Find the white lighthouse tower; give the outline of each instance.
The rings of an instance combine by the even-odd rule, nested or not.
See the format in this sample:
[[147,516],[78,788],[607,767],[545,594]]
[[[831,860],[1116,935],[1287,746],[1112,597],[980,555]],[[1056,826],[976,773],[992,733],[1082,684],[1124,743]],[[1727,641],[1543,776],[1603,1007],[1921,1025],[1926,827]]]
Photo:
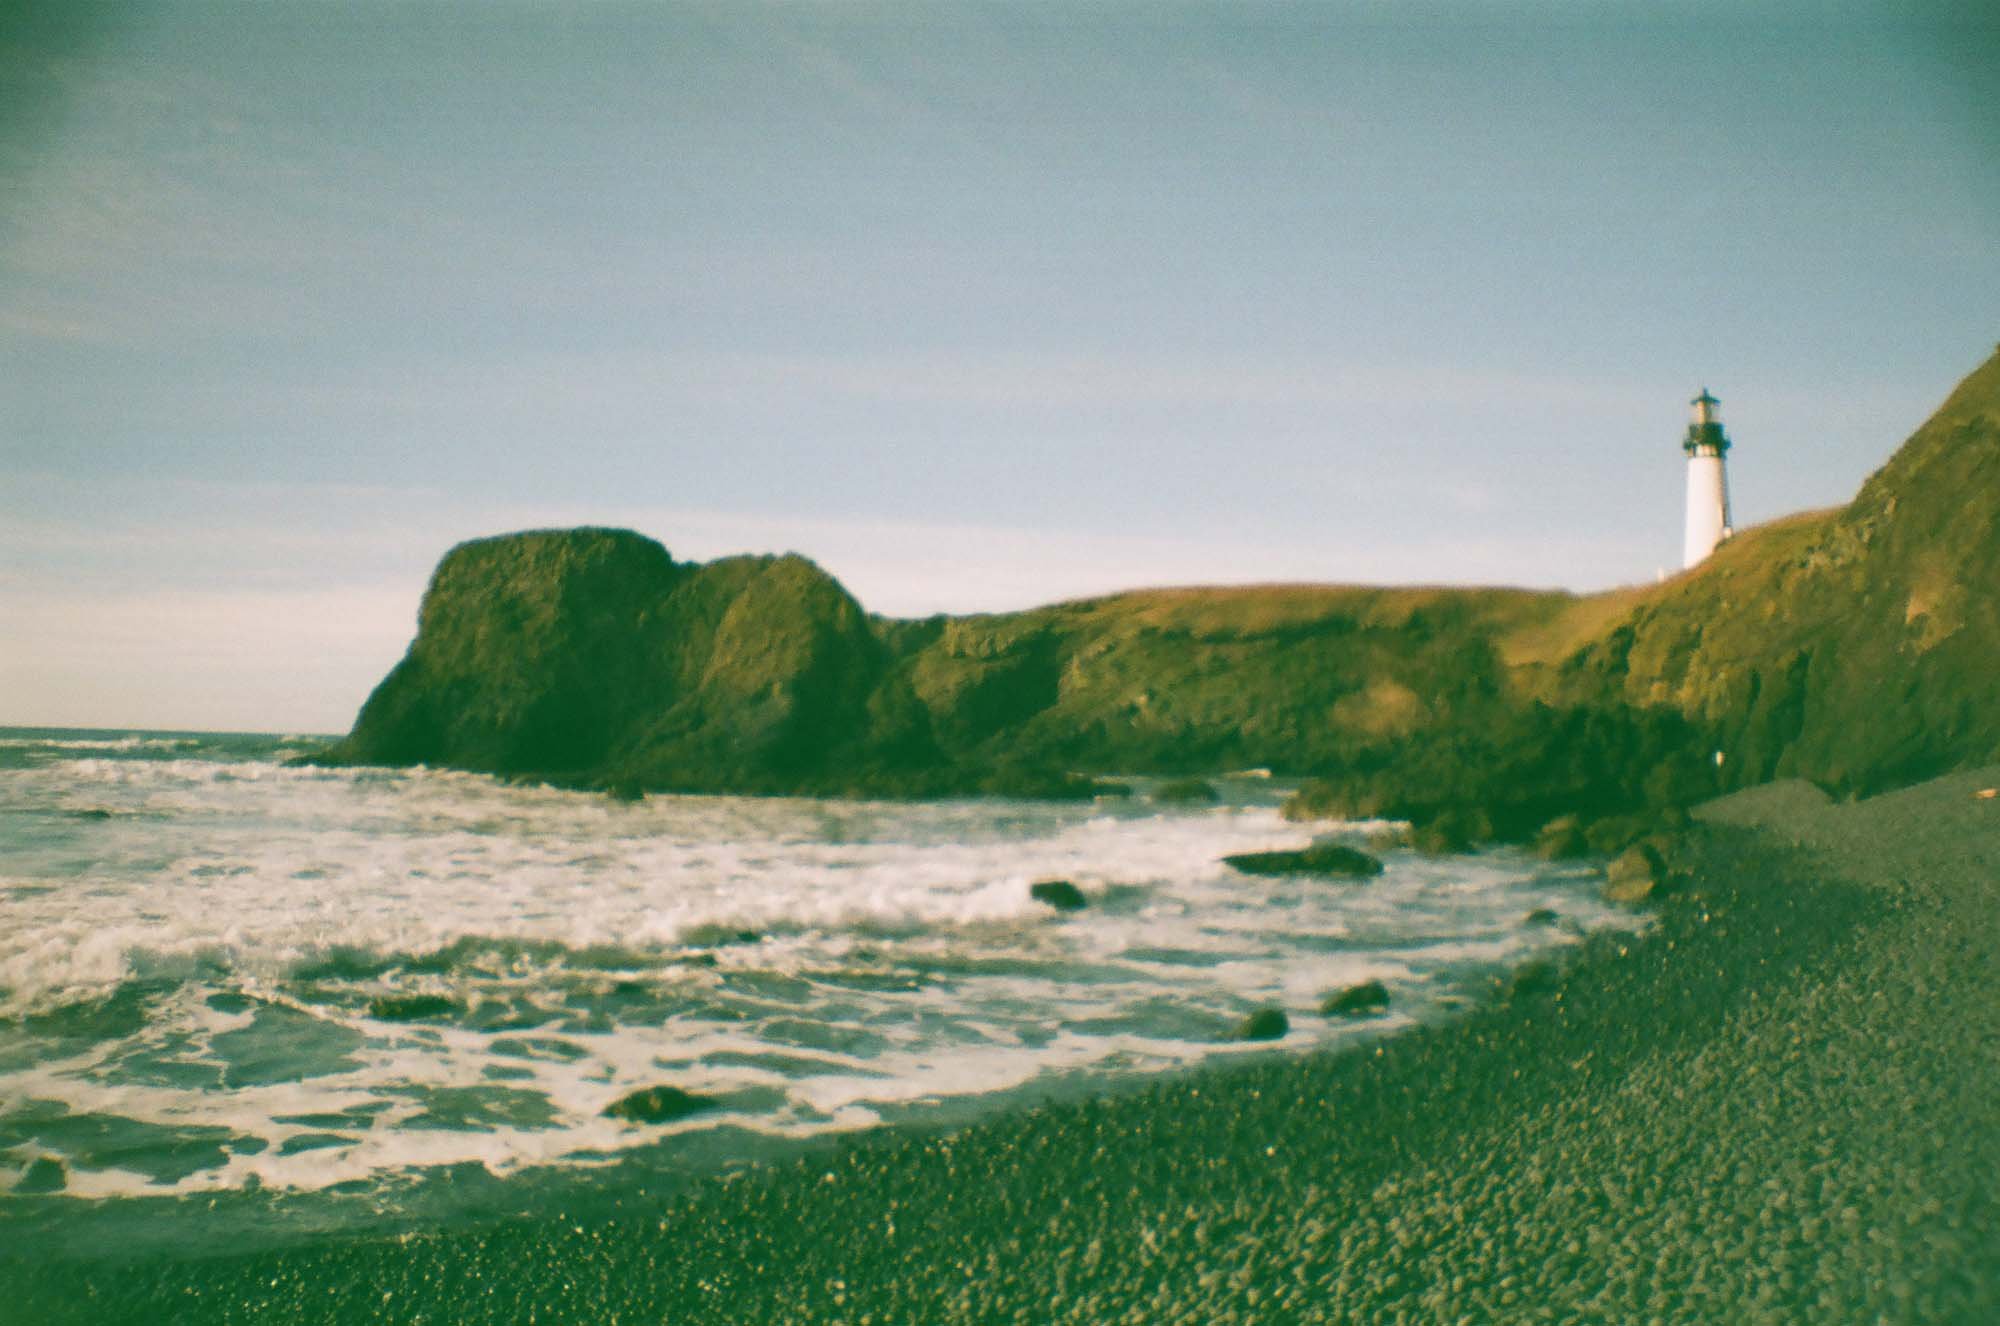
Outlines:
[[1684,557],[1684,567],[1693,567],[1707,557],[1719,543],[1733,533],[1724,460],[1731,444],[1719,419],[1718,402],[1705,388],[1692,402],[1692,419],[1683,443],[1688,459],[1688,474]]

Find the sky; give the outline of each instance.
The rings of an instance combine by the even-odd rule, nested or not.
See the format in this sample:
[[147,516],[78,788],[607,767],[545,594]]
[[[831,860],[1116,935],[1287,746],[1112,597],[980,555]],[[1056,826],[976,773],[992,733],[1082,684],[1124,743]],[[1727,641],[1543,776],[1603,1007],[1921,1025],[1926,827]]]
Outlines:
[[0,4],[0,723],[338,732],[407,645],[429,569],[460,538],[579,522],[637,527],[686,560],[744,551],[803,551],[884,614],[998,610],[1142,585],[1279,581],[1524,584],[1584,591],[1650,579],[1678,562],[1686,401],[1705,385],[1723,400],[1738,524],[1844,501],[2000,338],[2000,21],[1977,5],[1385,0],[1313,3],[534,3]]

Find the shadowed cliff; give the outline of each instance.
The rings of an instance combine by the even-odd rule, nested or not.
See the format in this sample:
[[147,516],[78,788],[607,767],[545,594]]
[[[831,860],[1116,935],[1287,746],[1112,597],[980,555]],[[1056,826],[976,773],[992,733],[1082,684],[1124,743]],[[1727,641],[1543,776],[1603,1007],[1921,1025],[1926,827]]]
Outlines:
[[615,530],[539,531],[474,541],[448,553],[424,598],[416,640],[327,758],[340,762],[443,765],[612,788],[913,795],[991,791],[1038,795],[1088,793],[1071,771],[1194,773],[1253,767],[1316,777],[1326,808],[1421,817],[1475,802],[1492,818],[1479,831],[1515,837],[1564,808],[1599,814],[1674,803],[1775,776],[1803,776],[1843,792],[1867,792],[2000,755],[2000,623],[1990,588],[2000,576],[2000,355],[1975,372],[1844,509],[1792,517],[1742,533],[1702,565],[1662,585],[1584,597],[1503,589],[1268,587],[1142,591],[1011,614],[901,621],[868,617],[837,582],[799,556],[678,564],[653,540]]
[[896,707],[884,646],[859,606],[833,579],[801,557],[735,557],[700,565],[676,563],[659,543],[625,530],[587,529],[528,532],[472,541],[452,549],[441,562],[423,599],[417,636],[408,653],[366,702],[349,737],[328,754],[338,762],[435,765],[614,786],[764,791],[837,789],[847,763],[923,770],[939,759],[913,706]]

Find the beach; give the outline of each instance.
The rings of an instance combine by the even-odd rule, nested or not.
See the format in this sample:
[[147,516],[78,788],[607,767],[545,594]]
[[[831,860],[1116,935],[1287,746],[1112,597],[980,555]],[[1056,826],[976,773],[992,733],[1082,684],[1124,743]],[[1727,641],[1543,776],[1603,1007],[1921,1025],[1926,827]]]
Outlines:
[[951,1132],[884,1130],[667,1193],[601,1192],[478,1229],[200,1256],[119,1255],[0,1262],[8,1321],[706,1321],[727,1322],[1794,1321],[1987,1322],[2000,1314],[2000,999],[1994,970],[2000,803],[1974,795],[2000,779],[1991,768],[1840,806],[1805,784],[1773,784],[1703,807],[1679,865],[1690,874],[1643,938],[1605,932],[1576,947],[1560,969],[1531,970],[1456,1021],[1415,1029],[1359,1051],[1233,1064],[1086,1101],[1046,1105]]

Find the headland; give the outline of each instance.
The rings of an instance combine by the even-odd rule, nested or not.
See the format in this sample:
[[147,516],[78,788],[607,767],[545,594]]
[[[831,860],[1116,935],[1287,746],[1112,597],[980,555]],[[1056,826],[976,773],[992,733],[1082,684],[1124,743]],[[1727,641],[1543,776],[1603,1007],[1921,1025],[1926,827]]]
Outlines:
[[1552,818],[1642,816],[1776,778],[1803,777],[1839,796],[1865,795],[2000,755],[2000,612],[1989,589],[2000,572],[2000,354],[1976,370],[1843,508],[1790,517],[1738,533],[1698,566],[1661,584],[1588,596],[1506,589],[1279,586],[1141,591],[1010,614],[898,621],[872,616],[834,579],[800,555],[679,563],[656,541],[619,529],[535,531],[473,541],[448,552],[430,583],[411,650],[368,699],[351,733],[319,758],[346,764],[432,764],[636,795],[651,791],[873,795],[1095,795],[1119,771],[1195,775],[1256,766],[1314,780],[1299,813],[1459,819],[1447,840],[1530,839]]

